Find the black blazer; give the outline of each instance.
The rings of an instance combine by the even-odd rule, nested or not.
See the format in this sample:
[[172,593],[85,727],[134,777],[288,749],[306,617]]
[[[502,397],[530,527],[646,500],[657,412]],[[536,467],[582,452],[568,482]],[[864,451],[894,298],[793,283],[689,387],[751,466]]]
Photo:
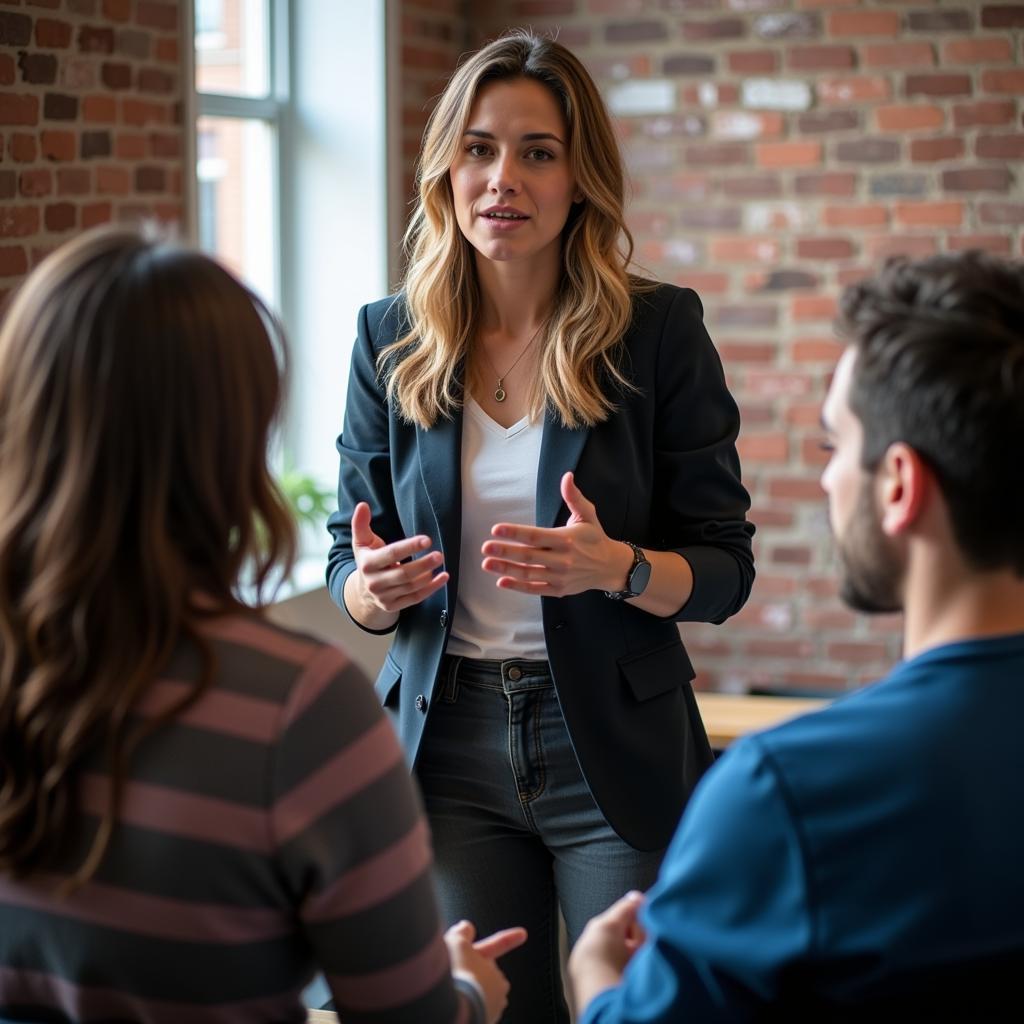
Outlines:
[[[694,674],[675,621],[723,621],[744,605],[754,578],[748,494],[742,485],[735,442],[739,426],[738,408],[727,390],[721,363],[704,327],[699,299],[691,290],[661,285],[634,298],[634,320],[626,335],[623,370],[639,390],[618,395],[618,410],[596,428],[566,429],[549,412],[545,418],[537,484],[536,524],[548,528],[564,523],[569,515],[558,490],[562,473],[573,469],[578,487],[593,502],[607,535],[653,549],[679,551],[693,567],[692,597],[674,617],[662,619],[593,590],[563,598],[541,598],[544,630],[552,676],[576,754],[596,802],[615,831],[635,848],[651,850],[667,845],[689,794],[712,757],[690,684]],[[394,639],[375,686],[382,703],[391,710],[410,764],[414,765],[458,594],[461,516],[461,412],[427,430],[405,423],[389,407],[376,370],[376,354],[406,328],[401,296],[364,306],[359,315],[343,429],[337,444],[340,455],[339,508],[327,524],[334,538],[326,574],[331,595],[343,607],[343,583],[355,567],[351,545],[350,516],[359,499],[370,503],[373,529],[388,542],[423,533],[440,546],[450,578],[448,586],[400,614]]]

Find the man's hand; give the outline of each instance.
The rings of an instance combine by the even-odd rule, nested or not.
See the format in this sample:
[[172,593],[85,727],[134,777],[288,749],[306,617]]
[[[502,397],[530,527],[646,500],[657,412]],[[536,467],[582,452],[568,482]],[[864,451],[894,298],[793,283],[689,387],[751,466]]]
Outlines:
[[637,915],[644,902],[643,893],[629,892],[602,914],[594,917],[586,926],[570,955],[568,966],[576,1009],[579,1014],[601,992],[621,983],[626,966],[643,943],[645,936]]

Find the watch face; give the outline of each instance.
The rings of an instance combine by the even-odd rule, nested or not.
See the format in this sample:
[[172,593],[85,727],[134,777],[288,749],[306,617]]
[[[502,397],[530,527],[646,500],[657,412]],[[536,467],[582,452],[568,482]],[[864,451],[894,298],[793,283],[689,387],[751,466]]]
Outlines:
[[651,575],[652,568],[650,562],[645,560],[636,565],[631,573],[627,584],[629,589],[633,596],[637,596],[643,593],[647,586]]

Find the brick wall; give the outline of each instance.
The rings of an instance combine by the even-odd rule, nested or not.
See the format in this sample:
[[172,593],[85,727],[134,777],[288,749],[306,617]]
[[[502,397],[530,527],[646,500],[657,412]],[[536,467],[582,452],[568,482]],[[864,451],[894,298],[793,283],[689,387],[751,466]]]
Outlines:
[[506,0],[471,0],[461,13],[449,4],[443,17],[408,1],[403,54],[430,68],[408,90],[405,157],[413,157],[424,105],[452,55],[517,24],[555,32],[585,60],[615,112],[633,184],[629,216],[640,263],[659,278],[696,288],[744,416],[740,448],[753,503],[759,575],[745,611],[721,627],[684,627],[704,687],[735,689],[773,685],[837,690],[880,675],[899,654],[900,622],[894,617],[870,619],[847,612],[835,596],[835,570],[822,491],[818,418],[830,371],[839,352],[830,324],[839,290],[891,253],[927,254],[973,246],[1024,256],[1024,4],[976,0]]
[[152,216],[177,225],[182,221],[182,83],[177,0],[0,0],[0,300],[51,249],[80,229],[106,221]]

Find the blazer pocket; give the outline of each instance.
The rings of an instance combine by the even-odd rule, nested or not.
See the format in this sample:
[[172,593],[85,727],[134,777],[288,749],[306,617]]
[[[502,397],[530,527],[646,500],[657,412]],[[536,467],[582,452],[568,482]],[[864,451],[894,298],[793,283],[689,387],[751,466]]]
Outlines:
[[389,651],[386,656],[384,664],[381,669],[374,684],[375,691],[383,707],[393,706],[397,703],[398,695],[398,686],[401,680],[402,670]]
[[644,701],[677,688],[695,678],[694,670],[682,642],[674,642],[637,655],[630,655],[617,660],[621,672],[637,700]]

